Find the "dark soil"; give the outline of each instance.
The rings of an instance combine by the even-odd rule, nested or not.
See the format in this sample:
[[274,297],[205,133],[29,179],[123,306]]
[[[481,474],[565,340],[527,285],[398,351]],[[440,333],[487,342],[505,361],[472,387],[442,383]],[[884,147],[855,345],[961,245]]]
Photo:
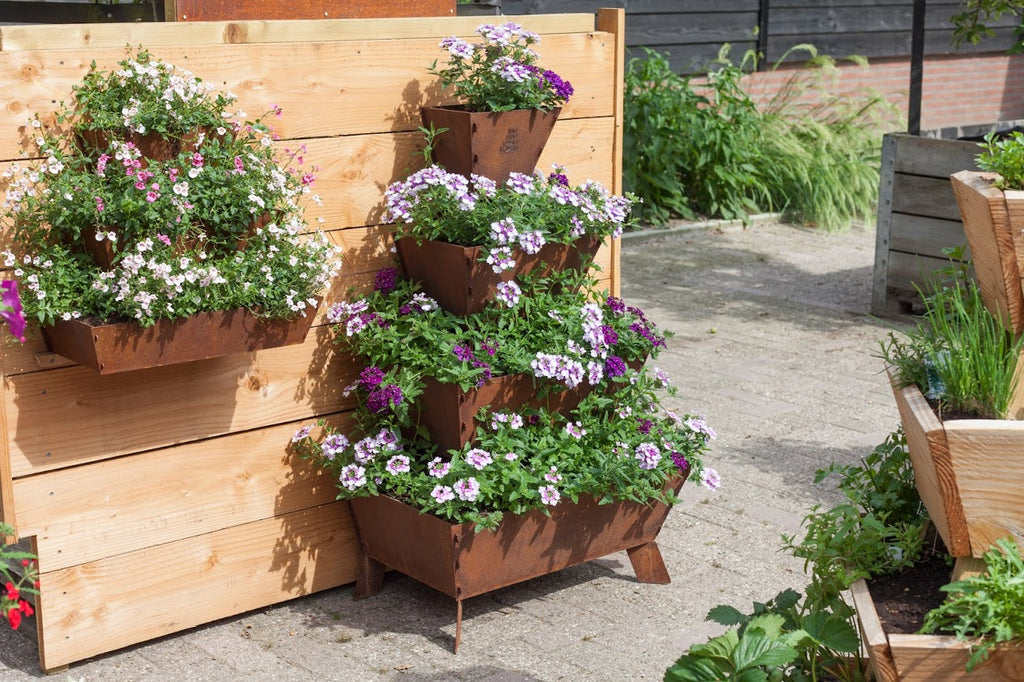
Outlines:
[[884,630],[889,633],[914,634],[923,626],[925,614],[942,604],[945,594],[939,589],[950,582],[951,569],[946,556],[941,552],[930,552],[911,568],[899,574],[876,577],[867,581],[869,589]]

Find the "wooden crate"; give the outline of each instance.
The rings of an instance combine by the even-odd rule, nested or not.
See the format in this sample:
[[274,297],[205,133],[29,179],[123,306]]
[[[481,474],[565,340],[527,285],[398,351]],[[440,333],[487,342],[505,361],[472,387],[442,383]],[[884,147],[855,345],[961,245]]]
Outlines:
[[[285,452],[292,432],[319,417],[345,425],[353,405],[339,390],[353,380],[359,368],[354,358],[335,352],[321,313],[305,344],[103,377],[49,352],[37,328],[30,328],[24,346],[5,336],[0,342],[0,517],[31,539],[40,559],[41,585],[36,617],[41,666],[48,672],[93,655],[355,580],[358,552],[346,503],[335,502],[335,483]],[[439,55],[438,40],[449,35],[473,36],[478,18],[431,18],[2,27],[0,39],[0,171],[19,158],[18,129],[33,112],[49,113],[55,100],[66,99],[93,59],[107,70],[125,55],[125,44],[139,45],[240,96],[239,108],[256,113],[280,104],[285,115],[276,122],[282,147],[307,144],[306,160],[320,166],[319,192],[330,237],[345,248],[343,272],[329,290],[324,307],[370,285],[377,269],[392,262],[390,228],[381,225],[384,187],[420,166],[419,106],[449,103],[426,67]],[[586,14],[524,16],[514,19],[541,35],[541,63],[562,73],[576,88],[540,161],[541,169],[560,162],[577,182],[590,177],[620,192],[623,58],[623,11]],[[599,252],[605,287],[619,293],[618,243]]]
[[920,306],[916,285],[923,288],[935,271],[950,264],[942,249],[966,245],[966,241],[958,208],[948,177],[961,170],[977,170],[975,158],[981,150],[975,141],[962,138],[978,138],[989,130],[1002,130],[1019,125],[1019,120],[996,124],[925,131],[919,136],[902,133],[886,134],[883,139],[871,310],[873,314],[885,316],[913,312]]

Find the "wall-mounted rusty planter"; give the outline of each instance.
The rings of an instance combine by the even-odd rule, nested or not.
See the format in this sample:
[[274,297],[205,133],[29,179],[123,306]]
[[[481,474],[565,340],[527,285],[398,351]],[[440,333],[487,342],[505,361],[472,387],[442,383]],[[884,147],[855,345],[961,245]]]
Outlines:
[[301,343],[310,329],[317,309],[307,310],[305,316],[281,319],[259,318],[243,307],[231,310],[202,313],[179,320],[158,320],[152,327],[144,328],[135,323],[93,324],[80,320],[61,321],[50,327],[43,327],[42,332],[51,351],[103,374],[107,374],[174,364]]
[[512,172],[532,174],[561,110],[557,108],[547,111],[528,109],[499,112],[471,112],[460,106],[443,107],[423,107],[420,114],[425,128],[448,129],[435,138],[432,159],[449,171],[468,176],[472,173],[488,177],[502,184]]
[[497,284],[537,270],[541,276],[570,269],[580,270],[590,262],[600,247],[601,239],[587,235],[570,244],[546,243],[536,255],[515,251],[516,267],[501,273],[494,273],[490,265],[481,260],[482,246],[461,246],[440,241],[426,240],[418,243],[416,238],[407,237],[396,240],[399,257],[408,278],[421,283],[424,292],[436,300],[443,309],[458,315],[477,314],[494,298]]
[[[655,540],[669,512],[669,506],[660,503],[640,504],[624,501],[601,506],[590,496],[581,496],[577,505],[565,501],[550,509],[550,518],[538,509],[519,516],[505,515],[497,529],[477,532],[471,523],[453,524],[391,498],[382,496],[349,500],[364,555],[354,596],[361,599],[380,592],[385,568],[395,569],[456,599],[456,653],[461,639],[462,600],[626,549],[638,582],[666,584],[671,581]],[[666,485],[677,493],[684,479],[674,478]]]
[[538,391],[535,378],[528,374],[516,374],[492,378],[482,386],[463,391],[457,384],[440,383],[432,377],[425,377],[423,392],[420,399],[419,422],[426,427],[433,442],[439,446],[439,454],[444,458],[449,449],[459,449],[473,438],[476,428],[475,416],[483,406],[493,411],[519,411],[525,407],[544,408],[550,411],[565,414],[573,410],[594,387],[584,383],[573,389],[556,390],[542,397],[537,395]]

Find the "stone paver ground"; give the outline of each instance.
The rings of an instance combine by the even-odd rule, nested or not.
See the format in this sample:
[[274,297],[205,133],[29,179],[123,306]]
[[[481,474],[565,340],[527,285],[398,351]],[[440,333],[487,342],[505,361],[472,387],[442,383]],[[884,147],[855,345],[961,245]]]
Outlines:
[[[780,535],[799,532],[802,517],[813,503],[836,501],[830,484],[813,485],[814,471],[832,461],[854,463],[898,425],[898,416],[878,359],[872,356],[892,323],[868,315],[875,232],[867,227],[830,235],[786,225],[768,223],[739,228],[644,233],[623,241],[623,296],[676,334],[655,364],[668,372],[679,388],[676,408],[703,414],[720,434],[707,460],[720,471],[724,484],[716,493],[692,485],[683,489],[684,502],[671,512],[659,541],[674,582],[667,586],[636,584],[624,552],[466,601],[461,653],[453,656],[454,602],[406,577],[389,573],[381,595],[354,603],[349,586],[231,618],[74,665],[57,680],[484,680],[660,680],[664,671],[686,647],[720,631],[703,620],[710,607],[725,602],[743,609],[788,587],[803,587],[802,562],[780,552]],[[41,678],[31,621],[18,633],[0,629],[0,681]]]

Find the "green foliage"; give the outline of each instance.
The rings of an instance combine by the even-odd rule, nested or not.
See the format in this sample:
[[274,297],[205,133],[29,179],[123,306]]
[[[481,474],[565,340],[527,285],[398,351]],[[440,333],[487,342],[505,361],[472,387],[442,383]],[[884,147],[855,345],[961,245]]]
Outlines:
[[905,385],[917,385],[927,398],[937,401],[939,410],[994,419],[1009,419],[1008,407],[1015,383],[1014,375],[1023,339],[1016,339],[1001,318],[994,317],[984,306],[979,289],[973,281],[958,277],[951,283],[937,286],[931,294],[924,297],[925,310],[922,321],[902,339],[893,332],[883,341],[880,356],[895,369],[899,381]]
[[983,557],[988,572],[952,583],[941,588],[949,595],[944,604],[928,614],[921,632],[953,631],[959,640],[970,642],[973,648],[967,666],[968,673],[985,661],[998,643],[1024,639],[1024,563],[1018,546],[1012,538],[1001,538]]
[[709,680],[732,680],[748,682],[765,682],[777,680],[817,680],[829,673],[841,679],[863,679],[858,670],[847,667],[848,655],[859,650],[859,638],[847,617],[824,611],[808,611],[800,607],[800,594],[788,588],[766,603],[755,603],[752,614],[743,614],[733,607],[719,606],[709,612],[707,619],[729,626],[739,626],[703,644],[695,645],[665,672],[665,682],[705,682]]
[[805,536],[798,544],[793,536],[783,537],[784,546],[795,556],[805,560],[805,569],[812,579],[806,591],[810,605],[837,609],[841,593],[857,579],[895,572],[912,566],[923,550],[923,530],[927,519],[917,491],[904,435],[901,430],[892,434],[858,465],[843,466],[833,465],[816,473],[816,483],[836,473],[840,478],[838,487],[846,499],[845,503],[824,510],[817,506],[804,518]]
[[[1013,16],[1019,16],[1024,15],[1024,3],[1012,0],[963,0],[960,4],[957,13],[950,17],[954,27],[953,38],[954,45],[959,48],[964,43],[977,44],[984,38],[989,38],[995,35],[994,31],[988,26],[986,22],[1000,19],[1003,15],[1008,13]],[[1016,30],[1018,37],[1018,42],[1011,48],[1011,52],[1020,53],[1024,47],[1021,38],[1022,30],[1019,26]]]
[[643,220],[660,225],[673,215],[690,218],[698,214],[726,218],[745,218],[750,212],[778,210],[790,219],[831,229],[847,226],[855,219],[872,219],[876,200],[880,159],[879,131],[894,110],[877,93],[842,99],[829,93],[830,78],[836,75],[835,61],[818,55],[812,46],[802,45],[793,49],[808,52],[807,68],[795,71],[772,100],[759,107],[742,85],[744,69],[754,64],[755,54],[749,51],[738,66],[729,60],[726,44],[712,70],[698,83],[674,73],[664,55],[647,49],[645,57],[632,59],[627,66],[626,83],[624,153],[624,181],[627,188],[645,200],[640,210]]
[[977,158],[978,167],[983,170],[998,173],[1000,177],[995,184],[1001,189],[1024,189],[1024,133],[1017,131],[1012,131],[1009,135],[993,132],[987,134],[982,145],[983,151]]

